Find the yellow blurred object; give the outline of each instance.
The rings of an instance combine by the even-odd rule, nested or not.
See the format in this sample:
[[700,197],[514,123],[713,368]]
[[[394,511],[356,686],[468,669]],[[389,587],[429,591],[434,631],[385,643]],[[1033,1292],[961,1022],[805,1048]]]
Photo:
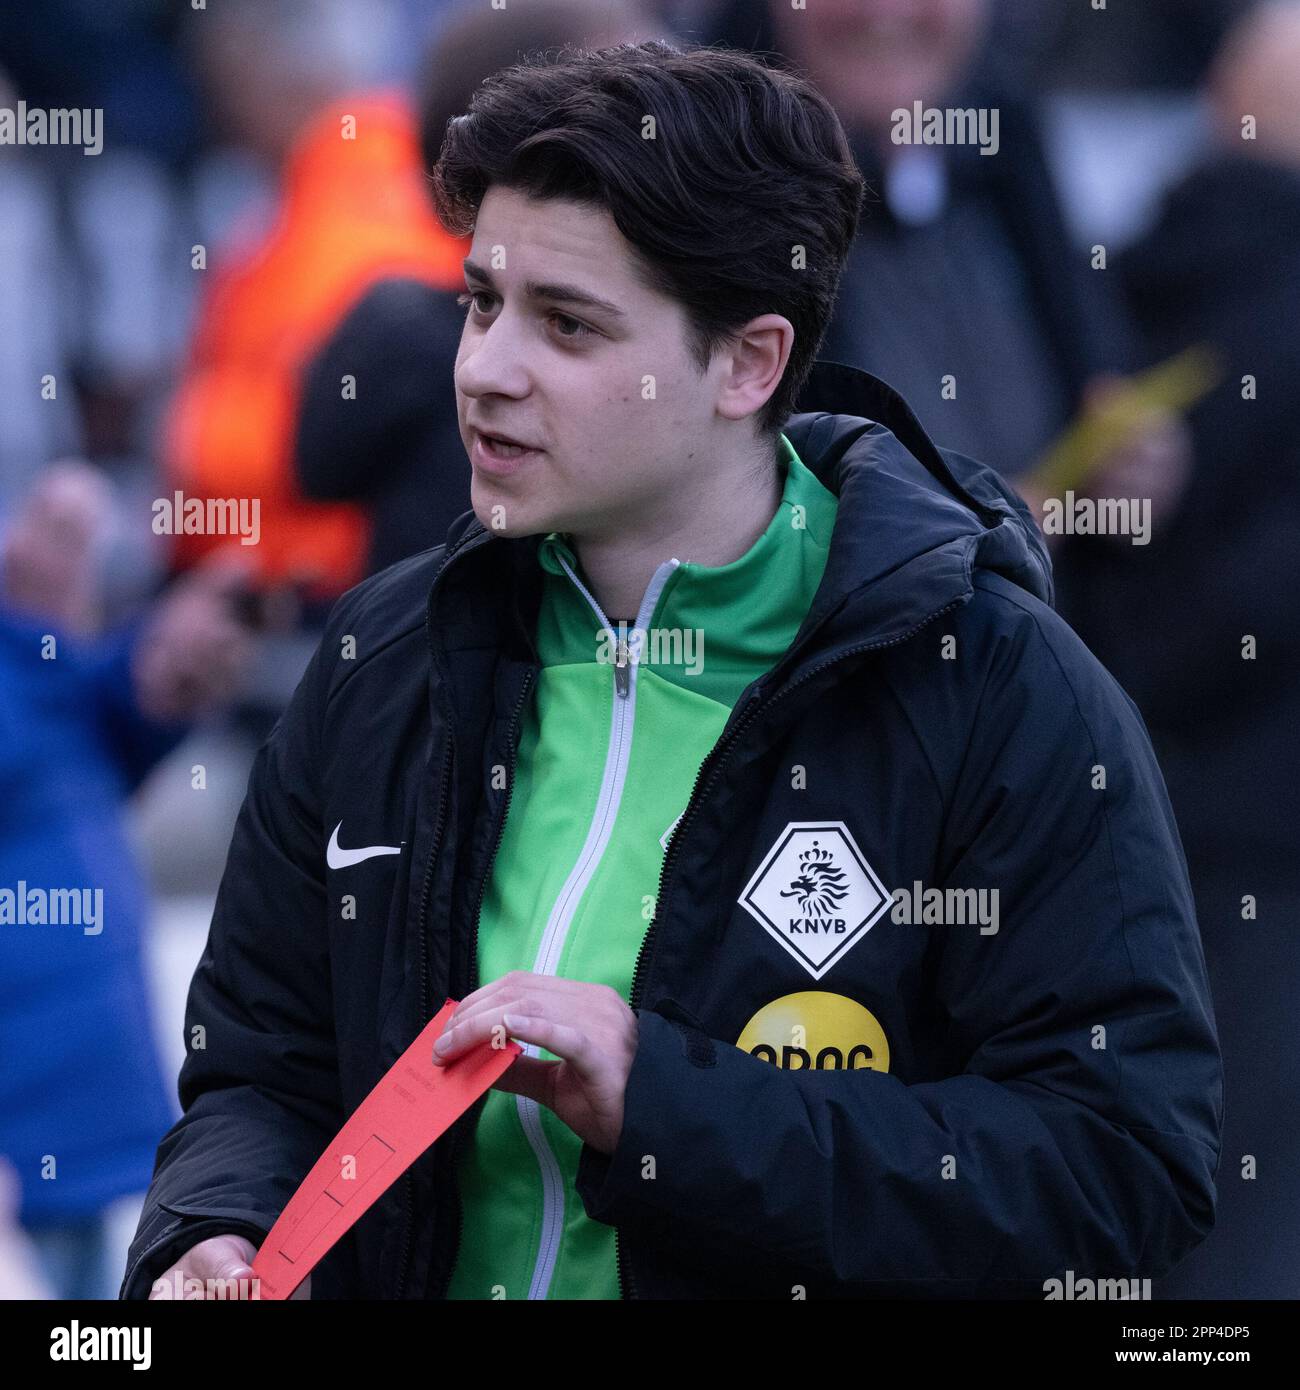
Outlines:
[[1153,409],[1181,416],[1212,389],[1221,378],[1222,370],[1216,355],[1205,345],[1195,345],[1133,377],[1119,381],[1102,402],[1086,409],[1053,443],[1024,482],[1042,496],[1056,496],[1079,486],[1104,463]]

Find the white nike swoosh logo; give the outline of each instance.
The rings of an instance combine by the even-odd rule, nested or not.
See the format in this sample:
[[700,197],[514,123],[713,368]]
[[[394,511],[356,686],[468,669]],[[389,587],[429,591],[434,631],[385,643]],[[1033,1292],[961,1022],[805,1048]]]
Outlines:
[[327,848],[326,858],[328,867],[332,869],[342,869],[365,861],[373,857],[400,854],[402,848],[381,845],[347,849],[340,848],[338,838],[341,825],[341,820],[334,830]]

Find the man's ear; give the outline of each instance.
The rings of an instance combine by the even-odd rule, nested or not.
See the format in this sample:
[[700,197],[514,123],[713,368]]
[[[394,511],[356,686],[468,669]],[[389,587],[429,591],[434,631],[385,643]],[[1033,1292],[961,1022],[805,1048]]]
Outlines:
[[718,412],[726,419],[744,419],[759,412],[780,385],[793,346],[794,330],[788,319],[776,314],[766,314],[754,318],[741,328],[730,342],[719,350],[728,356],[719,383]]

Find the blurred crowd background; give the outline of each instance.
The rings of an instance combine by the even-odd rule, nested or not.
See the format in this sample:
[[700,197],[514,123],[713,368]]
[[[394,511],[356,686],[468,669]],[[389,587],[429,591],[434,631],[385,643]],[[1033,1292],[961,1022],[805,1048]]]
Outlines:
[[[479,81],[529,51],[660,38],[746,47],[803,70],[837,106],[870,186],[869,203],[821,356],[863,366],[902,390],[936,440],[1001,468],[1037,508],[1066,480],[1079,495],[1149,498],[1151,535],[1053,537],[1059,607],[1141,707],[1165,770],[1191,869],[1228,1074],[1217,1230],[1156,1292],[1163,1297],[1300,1297],[1300,1076],[1291,1021],[1300,985],[1299,745],[1300,551],[1300,5],[1232,0],[806,0],[508,0],[11,0],[0,9],[0,107],[102,109],[103,150],[0,143],[0,887],[99,884],[109,907],[103,931],[0,923],[0,1295],[114,1298],[158,1140],[175,1117],[183,1009],[252,755],[294,687],[331,600],[372,570],[438,542],[469,496],[452,386],[466,248],[433,218],[425,170]],[[891,113],[914,104],[997,109],[999,150],[891,143]],[[185,497],[259,499],[258,544],[213,534],[159,534],[156,502]]]

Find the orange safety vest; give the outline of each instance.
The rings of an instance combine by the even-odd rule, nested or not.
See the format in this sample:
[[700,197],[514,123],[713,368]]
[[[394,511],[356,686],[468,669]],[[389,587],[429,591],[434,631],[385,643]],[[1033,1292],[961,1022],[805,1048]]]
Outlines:
[[[303,371],[342,318],[375,282],[390,277],[413,278],[446,290],[462,287],[461,263],[469,241],[449,235],[434,214],[421,162],[415,118],[404,98],[387,92],[356,95],[323,111],[303,129],[287,162],[272,228],[258,243],[231,257],[212,274],[187,366],[164,425],[163,460],[168,486],[192,498],[260,499],[260,541],[244,549],[261,584],[294,582],[319,599],[338,594],[361,578],[369,534],[368,514],[356,504],[311,502],[301,495],[294,472],[294,435]],[[173,561],[185,568],[210,551],[232,542],[227,535],[177,535]]]

